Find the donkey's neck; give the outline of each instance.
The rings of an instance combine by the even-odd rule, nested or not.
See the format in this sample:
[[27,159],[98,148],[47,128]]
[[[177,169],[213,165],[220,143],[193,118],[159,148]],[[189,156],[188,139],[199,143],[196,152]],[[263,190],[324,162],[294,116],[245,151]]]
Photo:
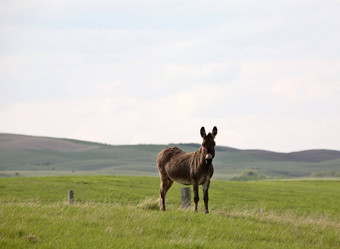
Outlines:
[[199,165],[201,165],[205,164],[205,155],[206,157],[203,146],[202,146],[196,151],[197,155],[197,156],[199,160]]

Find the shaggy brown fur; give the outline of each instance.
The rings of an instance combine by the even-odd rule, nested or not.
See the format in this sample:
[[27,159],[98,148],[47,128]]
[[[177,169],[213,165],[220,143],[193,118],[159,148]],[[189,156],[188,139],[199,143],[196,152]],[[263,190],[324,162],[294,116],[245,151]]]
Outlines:
[[167,192],[172,185],[174,181],[186,185],[193,185],[195,208],[196,213],[197,211],[197,205],[199,200],[198,187],[199,185],[203,185],[203,189],[205,209],[205,213],[209,213],[208,204],[208,191],[210,183],[210,180],[214,172],[212,162],[215,155],[215,143],[214,139],[217,134],[217,127],[213,128],[212,132],[207,135],[203,126],[200,131],[203,141],[201,147],[196,152],[186,153],[176,147],[172,148],[166,148],[159,153],[157,159],[157,164],[161,180],[160,189],[160,210],[165,211],[165,197]]

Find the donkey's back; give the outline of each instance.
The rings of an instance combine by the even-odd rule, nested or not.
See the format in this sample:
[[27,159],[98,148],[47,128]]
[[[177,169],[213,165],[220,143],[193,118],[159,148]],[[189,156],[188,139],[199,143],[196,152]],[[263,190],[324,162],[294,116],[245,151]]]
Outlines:
[[157,160],[157,164],[159,171],[161,179],[168,181],[175,181],[185,185],[191,184],[190,175],[190,166],[189,161],[192,153],[186,153],[175,146],[174,148],[167,148],[162,151],[158,154]]
[[158,155],[157,157],[157,161],[158,167],[159,169],[165,166],[165,164],[169,163],[172,158],[177,155],[185,153],[185,152],[180,149],[176,147],[172,147],[174,148],[166,148],[161,151]]

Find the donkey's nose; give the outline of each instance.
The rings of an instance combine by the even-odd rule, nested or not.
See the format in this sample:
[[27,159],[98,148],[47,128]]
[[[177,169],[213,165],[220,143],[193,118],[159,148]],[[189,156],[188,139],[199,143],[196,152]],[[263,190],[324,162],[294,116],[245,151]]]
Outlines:
[[207,164],[211,163],[213,159],[212,154],[208,153],[205,158],[206,163],[209,163]]

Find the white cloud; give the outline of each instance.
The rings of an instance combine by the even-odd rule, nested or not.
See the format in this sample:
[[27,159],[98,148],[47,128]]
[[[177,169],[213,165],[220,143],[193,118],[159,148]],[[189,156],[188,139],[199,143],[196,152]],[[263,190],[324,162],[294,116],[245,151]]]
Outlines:
[[166,1],[93,1],[58,1],[51,3],[44,1],[8,1],[2,4],[0,15],[1,21],[0,56],[0,116],[1,132],[9,132],[75,138],[116,144],[137,143],[200,142],[199,129],[203,124],[208,131],[215,125],[219,128],[218,144],[245,148],[256,147],[280,150],[299,149],[317,147],[332,147],[340,149],[340,135],[338,131],[340,111],[336,108],[340,105],[339,58],[338,6],[335,2],[301,1],[270,2],[264,1],[213,2],[199,1],[180,2]]

